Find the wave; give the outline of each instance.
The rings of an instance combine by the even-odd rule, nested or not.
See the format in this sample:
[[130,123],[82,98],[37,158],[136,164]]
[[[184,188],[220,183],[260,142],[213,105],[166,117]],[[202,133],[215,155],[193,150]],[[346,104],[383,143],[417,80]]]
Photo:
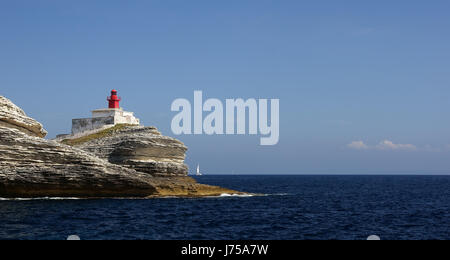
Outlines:
[[287,196],[291,194],[286,193],[276,193],[274,194],[270,194],[267,196]]
[[232,194],[224,193],[219,196],[217,197],[253,197],[256,195],[246,194]]
[[211,196],[214,197],[244,197],[242,198],[251,197],[259,197],[276,196],[286,196],[291,195],[287,193],[283,193],[267,194],[232,194],[224,193],[219,196]]

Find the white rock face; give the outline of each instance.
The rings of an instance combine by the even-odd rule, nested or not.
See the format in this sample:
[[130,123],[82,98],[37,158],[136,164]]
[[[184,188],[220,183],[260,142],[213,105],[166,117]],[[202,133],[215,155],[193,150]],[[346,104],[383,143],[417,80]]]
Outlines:
[[153,195],[156,190],[149,175],[139,173],[131,169],[109,163],[84,151],[37,137],[33,137],[13,128],[0,127],[0,197],[139,197]]
[[52,141],[30,136],[14,128],[0,127],[0,197],[5,198],[59,197],[85,197],[89,198],[112,197],[139,197],[184,196],[192,197],[205,196],[218,196],[225,193],[232,194],[242,194],[231,190],[213,186],[199,184],[193,179],[189,177],[154,177],[147,173],[142,173],[126,167],[112,164],[85,151]]
[[[125,139],[129,144],[122,143],[117,139],[99,141],[98,145],[109,150],[101,152],[91,151],[92,146],[86,147],[86,151],[56,142],[43,139],[46,133],[41,124],[26,116],[24,112],[9,100],[0,96],[0,197],[11,198],[50,197],[86,197],[90,198],[107,197],[147,197],[170,196],[217,196],[224,193],[237,193],[231,190],[196,183],[194,179],[185,176],[187,169],[183,162],[186,147],[177,140],[162,136],[153,128],[132,128],[120,133],[119,138],[130,137]],[[104,159],[110,155],[118,162],[113,164]],[[116,144],[124,146],[118,150],[114,149]],[[156,177],[161,174],[166,177]]]
[[112,163],[127,167],[156,177],[187,176],[188,172],[188,167],[184,162],[187,148],[183,143],[176,139],[162,135],[155,127],[131,126],[126,126],[121,129],[114,132],[114,135],[95,139],[75,146],[80,148]]
[[17,129],[31,136],[44,137],[47,135],[47,131],[43,129],[43,125],[31,118],[26,115],[24,111],[17,106],[8,99],[0,95],[0,126],[8,127]]

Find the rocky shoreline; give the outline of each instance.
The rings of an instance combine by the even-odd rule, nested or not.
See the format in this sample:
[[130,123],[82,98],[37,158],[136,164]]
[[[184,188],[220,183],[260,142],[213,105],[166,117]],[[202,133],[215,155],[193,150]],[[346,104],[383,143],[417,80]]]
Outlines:
[[0,95],[0,197],[7,198],[64,197],[95,198],[135,197],[140,198],[169,197],[167,196],[184,197],[219,196],[223,194],[245,194],[224,188],[196,183],[194,179],[187,176],[188,168],[184,163],[186,148],[183,143],[175,139],[161,135],[155,127],[127,126],[122,126],[112,131],[105,130],[107,134],[99,134],[82,139],[57,142],[43,138],[47,133],[40,123],[26,115],[24,111],[5,98]]

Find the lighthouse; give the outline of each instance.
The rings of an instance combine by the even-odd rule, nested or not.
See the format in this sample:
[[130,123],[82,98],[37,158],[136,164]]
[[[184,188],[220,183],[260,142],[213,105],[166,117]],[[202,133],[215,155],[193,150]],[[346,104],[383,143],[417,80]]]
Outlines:
[[113,89],[110,96],[107,97],[108,104],[108,108],[98,109],[92,111],[92,118],[72,119],[72,135],[83,135],[107,128],[112,127],[118,124],[136,125],[140,125],[140,120],[134,116],[133,112],[124,111],[120,106],[121,97],[118,96],[118,90]]
[[113,89],[111,92],[111,96],[107,97],[107,101],[109,102],[109,109],[116,109],[120,108],[119,102],[121,101],[121,98],[117,96],[117,90]]

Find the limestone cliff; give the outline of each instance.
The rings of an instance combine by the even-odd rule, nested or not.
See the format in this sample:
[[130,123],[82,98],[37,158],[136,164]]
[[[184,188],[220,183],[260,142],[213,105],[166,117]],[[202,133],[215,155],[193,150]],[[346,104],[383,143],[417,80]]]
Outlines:
[[115,165],[110,164],[81,150],[36,137],[29,136],[15,129],[0,127],[0,197],[7,197],[73,196],[98,197],[121,196],[146,196],[153,193],[157,190],[150,182],[148,177],[131,170]]
[[[224,193],[239,193],[234,191],[218,187],[199,184],[189,177],[172,177],[185,175],[187,169],[183,162],[186,147],[177,140],[159,135],[154,128],[127,128],[118,134],[123,137],[129,135],[128,141],[131,145],[123,144],[125,148],[129,149],[136,148],[136,154],[114,149],[115,139],[96,140],[100,146],[103,141],[106,149],[108,145],[111,152],[101,153],[93,149],[94,140],[85,144],[86,151],[53,141],[46,140],[42,138],[46,133],[41,124],[25,115],[23,111],[7,99],[0,96],[0,163],[0,197],[148,197],[171,196],[215,196]],[[125,166],[109,163],[106,159]],[[158,147],[162,148],[159,155]],[[142,141],[137,140],[143,136]],[[146,165],[141,167],[140,163]]]
[[18,107],[8,99],[0,95],[0,126],[18,129],[19,130],[30,135],[40,137],[44,137],[48,134],[43,128],[42,124],[33,119],[28,117],[23,110]]
[[157,177],[187,176],[188,172],[188,168],[184,163],[185,155],[187,148],[183,143],[173,138],[164,136],[153,127],[148,127],[125,125],[120,125],[112,132],[107,129],[103,133],[110,131],[110,134],[97,133],[93,135],[71,140],[66,142],[93,154],[112,163],[124,166]]

